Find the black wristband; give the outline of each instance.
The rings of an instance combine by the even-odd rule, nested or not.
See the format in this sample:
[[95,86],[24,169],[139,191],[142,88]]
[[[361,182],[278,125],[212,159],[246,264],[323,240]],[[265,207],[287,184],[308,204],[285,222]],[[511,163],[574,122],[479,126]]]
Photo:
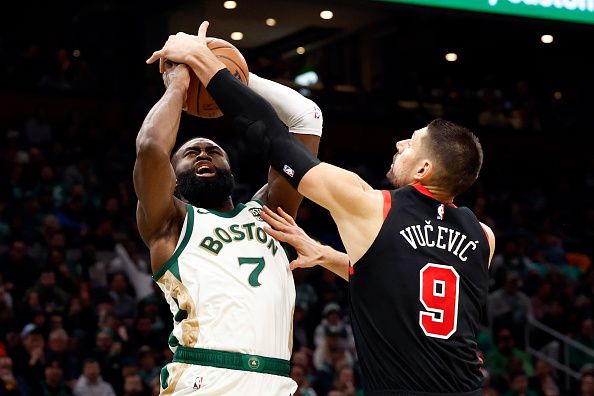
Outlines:
[[313,167],[320,163],[306,148],[289,133],[286,127],[278,117],[275,111],[267,101],[232,76],[228,69],[221,69],[209,82],[207,89],[212,96],[223,113],[233,118],[233,124],[246,138],[249,142],[260,147],[271,166],[287,179],[292,186],[297,188],[303,176]]

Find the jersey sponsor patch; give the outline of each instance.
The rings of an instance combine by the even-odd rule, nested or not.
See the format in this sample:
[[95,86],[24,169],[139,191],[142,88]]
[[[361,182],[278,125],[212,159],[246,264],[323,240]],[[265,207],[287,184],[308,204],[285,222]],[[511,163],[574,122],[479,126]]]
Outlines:
[[260,215],[260,214],[262,210],[261,208],[252,208],[248,210],[254,217],[261,221],[263,221],[263,220]]

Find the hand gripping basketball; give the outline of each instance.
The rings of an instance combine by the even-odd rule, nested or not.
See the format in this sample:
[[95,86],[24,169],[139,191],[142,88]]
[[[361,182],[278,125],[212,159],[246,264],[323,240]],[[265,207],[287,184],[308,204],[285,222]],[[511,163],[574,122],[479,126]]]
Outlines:
[[206,33],[209,25],[208,21],[203,21],[199,28],[197,36],[189,35],[180,31],[175,35],[170,35],[162,49],[154,52],[149,59],[147,59],[146,63],[150,64],[154,63],[157,59],[166,59],[178,63],[188,63],[188,60],[191,55],[199,55],[205,51],[210,51],[207,44]]
[[[154,52],[146,63],[152,63],[158,59],[160,60],[160,70],[162,74],[165,68],[164,61],[189,64],[192,58],[199,58],[203,60],[203,66],[209,59],[215,59],[214,63],[222,64],[239,80],[246,85],[248,84],[249,72],[246,62],[239,50],[225,40],[205,36],[209,22],[203,22],[200,26],[197,37],[180,32],[169,38],[162,49]],[[196,73],[201,67],[194,66],[190,73],[190,81],[187,93],[186,104],[184,108],[187,113],[204,118],[214,118],[222,116],[222,113],[212,97],[201,82]]]

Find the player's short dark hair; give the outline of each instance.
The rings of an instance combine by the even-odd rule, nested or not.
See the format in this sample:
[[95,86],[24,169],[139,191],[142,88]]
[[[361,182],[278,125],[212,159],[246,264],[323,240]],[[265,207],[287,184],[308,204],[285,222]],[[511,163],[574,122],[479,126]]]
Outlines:
[[436,160],[438,165],[437,176],[441,181],[442,186],[446,188],[452,195],[456,196],[467,190],[476,180],[480,171],[483,160],[483,153],[481,145],[478,139],[470,130],[455,123],[441,119],[435,119],[427,127],[428,135],[427,144],[431,153]]

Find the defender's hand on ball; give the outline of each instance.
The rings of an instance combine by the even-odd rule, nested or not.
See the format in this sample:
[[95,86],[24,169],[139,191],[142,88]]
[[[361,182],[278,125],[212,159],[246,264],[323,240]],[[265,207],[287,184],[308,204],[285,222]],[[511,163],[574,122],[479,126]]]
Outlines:
[[265,205],[260,215],[271,227],[264,227],[265,232],[280,241],[290,244],[298,252],[298,258],[294,260],[290,263],[290,269],[293,270],[297,268],[307,268],[321,264],[322,258],[322,246],[310,237],[295,223],[294,219],[280,208],[277,208],[278,214],[274,212]]
[[[206,33],[208,28],[209,22],[203,21],[199,28],[197,36],[191,35],[181,32],[180,32],[175,35],[171,35],[161,50],[155,51],[146,62],[147,64],[151,64],[160,59],[166,59],[178,63],[188,63],[191,54],[195,56],[210,50],[207,45]],[[163,66],[162,62],[159,66]]]

